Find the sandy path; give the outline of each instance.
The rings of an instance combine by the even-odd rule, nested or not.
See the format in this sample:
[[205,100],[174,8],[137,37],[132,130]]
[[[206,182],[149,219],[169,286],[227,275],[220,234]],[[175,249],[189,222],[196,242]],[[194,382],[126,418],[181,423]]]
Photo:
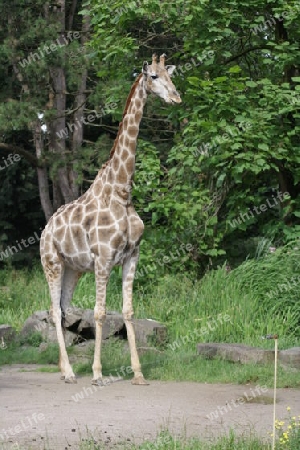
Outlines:
[[[78,378],[78,385],[67,385],[59,379],[59,374],[35,372],[36,366],[14,365],[3,367],[0,373],[0,449],[44,449],[46,443],[46,449],[77,449],[80,437],[87,437],[87,431],[96,441],[103,440],[108,448],[112,445],[121,441],[139,443],[146,439],[154,438],[162,428],[167,428],[175,435],[183,434],[209,439],[225,432],[232,428],[239,433],[255,432],[266,438],[272,426],[272,404],[245,403],[241,405],[237,399],[246,394],[249,397],[256,395],[255,386],[229,385],[220,384],[214,385],[189,382],[169,382],[151,381],[150,386],[132,386],[130,381],[119,381],[103,387],[92,387],[90,377]],[[292,389],[278,389],[277,417],[283,418],[287,416],[286,406],[291,406],[293,415],[300,415],[300,390]],[[264,395],[272,398],[273,392],[270,388]],[[209,415],[214,411],[219,417],[212,420]]]

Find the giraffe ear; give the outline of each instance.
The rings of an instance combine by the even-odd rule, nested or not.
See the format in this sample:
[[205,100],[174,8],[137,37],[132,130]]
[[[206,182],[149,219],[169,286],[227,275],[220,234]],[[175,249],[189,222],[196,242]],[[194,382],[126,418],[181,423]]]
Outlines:
[[175,71],[176,67],[175,65],[168,65],[165,67],[169,75],[172,76],[173,72]]
[[143,64],[142,72],[145,74],[149,73],[148,72],[148,62],[146,61],[144,61]]

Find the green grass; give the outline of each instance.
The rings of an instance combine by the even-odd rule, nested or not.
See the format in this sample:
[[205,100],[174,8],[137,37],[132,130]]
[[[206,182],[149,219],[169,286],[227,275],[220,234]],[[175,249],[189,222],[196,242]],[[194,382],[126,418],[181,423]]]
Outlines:
[[[197,438],[189,438],[189,439],[182,437],[175,438],[167,431],[161,432],[154,441],[146,441],[139,445],[123,443],[119,446],[113,447],[119,450],[199,450],[271,450],[271,445],[254,436],[241,436],[237,437],[232,430],[228,434],[210,442],[206,442]],[[80,446],[80,450],[103,450],[106,448],[105,444],[98,443],[93,437],[82,442]]]

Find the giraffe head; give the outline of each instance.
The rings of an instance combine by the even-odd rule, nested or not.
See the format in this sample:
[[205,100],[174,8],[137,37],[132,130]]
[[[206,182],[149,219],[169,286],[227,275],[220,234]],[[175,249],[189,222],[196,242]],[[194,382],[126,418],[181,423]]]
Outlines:
[[160,56],[160,62],[158,64],[156,55],[153,55],[152,60],[152,64],[150,65],[146,62],[144,62],[143,67],[143,72],[145,85],[147,93],[152,93],[157,96],[163,99],[167,103],[181,103],[181,98],[170,78],[176,67],[173,65],[169,65],[165,66],[165,54]]

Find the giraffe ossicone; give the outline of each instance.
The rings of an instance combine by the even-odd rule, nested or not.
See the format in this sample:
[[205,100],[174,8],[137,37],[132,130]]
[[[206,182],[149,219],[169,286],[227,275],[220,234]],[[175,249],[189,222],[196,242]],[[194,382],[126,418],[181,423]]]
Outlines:
[[40,245],[41,261],[49,287],[51,298],[51,313],[56,329],[60,353],[59,364],[62,378],[68,383],[76,383],[76,378],[68,358],[64,337],[64,319],[65,313],[70,304],[78,280],[83,272],[95,271],[96,301],[94,310],[95,326],[95,346],[93,366],[93,384],[102,384],[101,348],[102,328],[106,315],[106,288],[112,268],[116,265],[122,265],[122,286],[123,304],[122,313],[126,327],[131,357],[131,366],[134,373],[133,384],[147,384],[141,370],[132,321],[133,314],[132,295],[134,277],[139,255],[139,245],[144,229],[143,223],[133,207],[131,196],[131,188],[135,167],[135,154],[139,127],[147,97],[151,93],[161,98],[167,103],[181,103],[181,99],[170,77],[176,66],[165,66],[165,55],[161,56],[158,63],[154,54],[151,65],[144,61],[142,72],[137,78],[132,86],[124,108],[123,118],[108,161],[103,165],[89,189],[78,199],[59,208],[46,225],[41,237]]

